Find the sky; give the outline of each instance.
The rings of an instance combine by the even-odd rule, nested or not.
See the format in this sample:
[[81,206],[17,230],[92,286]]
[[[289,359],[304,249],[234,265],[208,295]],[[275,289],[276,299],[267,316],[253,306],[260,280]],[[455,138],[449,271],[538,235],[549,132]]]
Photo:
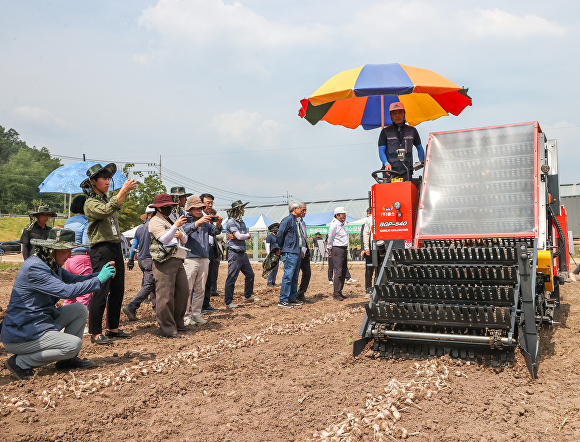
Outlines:
[[580,138],[580,92],[577,83],[580,70],[580,1],[470,1],[462,0],[396,1],[204,0],[102,0],[97,2],[26,0],[0,0],[0,127],[15,129],[29,146],[46,147],[65,164],[85,158],[118,163],[136,162],[135,170],[152,171],[161,160],[161,175],[166,187],[182,185],[195,194],[213,192],[217,209],[226,207],[239,198],[254,205],[284,202],[287,197],[304,201],[364,198],[374,182],[369,174],[380,166],[377,147],[378,130],[349,129],[320,122],[314,126],[299,117],[300,99],[307,97],[334,74],[370,63],[397,63],[429,69],[468,89],[474,103],[458,116],[447,116],[416,126],[425,146],[430,132],[537,121],[549,139],[558,139],[560,183],[580,183],[577,152]]

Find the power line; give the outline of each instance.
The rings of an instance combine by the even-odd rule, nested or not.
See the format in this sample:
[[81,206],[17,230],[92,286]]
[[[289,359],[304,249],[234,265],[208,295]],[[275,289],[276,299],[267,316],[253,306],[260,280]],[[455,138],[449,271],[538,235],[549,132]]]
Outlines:
[[232,151],[231,150],[219,152],[207,152],[186,154],[166,155],[163,156],[167,157],[181,157],[196,156],[223,155],[228,155],[242,153],[254,153],[279,152],[291,150],[302,150],[309,149],[307,150],[315,149],[343,147],[357,146],[368,145],[375,145],[376,143],[367,142],[367,143],[361,142],[363,143],[338,144],[315,146],[291,147],[287,148],[275,149],[261,150],[263,149],[248,150],[244,150]]
[[224,198],[241,197],[265,200],[277,200],[284,199],[286,196],[266,196],[250,195],[238,192],[235,192],[223,189],[193,180],[170,169],[162,167],[162,170],[165,175],[185,185],[186,184],[191,187],[200,189],[200,192],[212,192],[218,194]]
[[[157,163],[152,162],[150,162],[123,161],[117,160],[113,161],[101,159],[85,158],[86,161],[105,162],[111,162],[123,164],[129,164],[129,163],[142,165],[146,164],[148,165],[157,166]],[[83,160],[83,157],[71,156],[62,155],[54,153],[55,154],[51,154],[51,156],[55,157],[68,159]]]

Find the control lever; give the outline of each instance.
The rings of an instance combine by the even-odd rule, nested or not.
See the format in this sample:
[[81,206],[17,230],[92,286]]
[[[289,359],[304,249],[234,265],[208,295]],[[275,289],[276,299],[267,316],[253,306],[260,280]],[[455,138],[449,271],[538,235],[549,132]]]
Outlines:
[[401,203],[399,202],[395,202],[393,205],[394,209],[396,209],[398,213],[398,217],[402,217],[402,212],[400,211],[401,205]]
[[414,171],[422,169],[424,166],[424,161],[418,161],[413,165],[413,169]]

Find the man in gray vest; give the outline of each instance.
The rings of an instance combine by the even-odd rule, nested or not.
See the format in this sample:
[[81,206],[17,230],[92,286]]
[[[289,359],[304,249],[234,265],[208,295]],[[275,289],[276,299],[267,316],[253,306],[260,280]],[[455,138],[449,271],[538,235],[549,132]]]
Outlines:
[[424,150],[421,144],[421,140],[416,128],[408,125],[405,120],[405,109],[403,104],[399,102],[391,103],[389,108],[392,124],[383,128],[380,133],[378,142],[379,150],[379,154],[382,164],[382,168],[386,171],[393,170],[399,174],[392,174],[391,178],[397,178],[401,177],[405,181],[410,181],[413,174],[413,145],[417,147],[419,161],[424,162]]

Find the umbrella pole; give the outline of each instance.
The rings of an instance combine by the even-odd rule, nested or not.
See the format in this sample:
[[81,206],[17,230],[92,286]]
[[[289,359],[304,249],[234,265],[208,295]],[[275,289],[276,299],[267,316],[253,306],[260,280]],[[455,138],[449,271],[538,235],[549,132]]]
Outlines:
[[384,95],[381,95],[381,128],[384,128]]

